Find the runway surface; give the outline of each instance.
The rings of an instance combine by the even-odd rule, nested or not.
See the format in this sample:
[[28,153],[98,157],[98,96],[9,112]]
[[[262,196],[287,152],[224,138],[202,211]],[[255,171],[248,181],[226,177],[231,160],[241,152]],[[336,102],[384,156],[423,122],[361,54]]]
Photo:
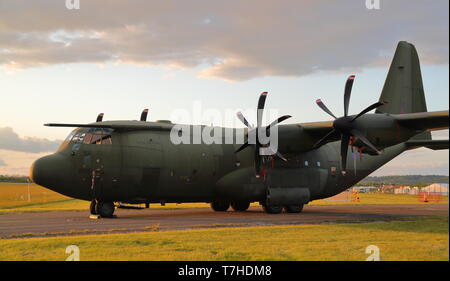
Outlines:
[[245,212],[215,212],[206,208],[176,209],[162,209],[129,210],[119,209],[115,211],[117,218],[105,219],[90,219],[88,211],[43,212],[35,213],[11,214],[0,215],[0,237],[7,238],[71,235],[107,233],[155,231],[204,228],[227,227],[240,226],[238,227],[272,225],[328,224],[333,223],[357,223],[375,221],[387,221],[396,220],[406,217],[425,215],[449,215],[449,204],[430,205],[422,204],[415,204],[413,205],[360,205],[306,206],[301,214],[265,214],[260,207],[253,207]]

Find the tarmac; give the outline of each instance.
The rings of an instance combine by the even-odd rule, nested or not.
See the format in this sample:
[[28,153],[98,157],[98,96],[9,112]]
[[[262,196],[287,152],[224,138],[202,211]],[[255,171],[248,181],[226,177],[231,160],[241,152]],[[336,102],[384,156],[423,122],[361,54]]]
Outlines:
[[247,212],[237,212],[230,210],[226,212],[215,212],[207,208],[192,208],[166,209],[162,208],[137,210],[117,209],[115,213],[116,218],[107,218],[93,219],[89,218],[89,211],[60,211],[4,214],[0,216],[0,238],[15,238],[93,234],[180,230],[206,228],[263,226],[280,225],[327,224],[401,220],[401,218],[428,215],[449,215],[449,204],[415,204],[411,205],[401,204],[397,205],[329,205],[323,206],[317,205],[305,206],[303,212],[298,214],[283,213],[279,214],[265,214],[260,207],[251,207]]

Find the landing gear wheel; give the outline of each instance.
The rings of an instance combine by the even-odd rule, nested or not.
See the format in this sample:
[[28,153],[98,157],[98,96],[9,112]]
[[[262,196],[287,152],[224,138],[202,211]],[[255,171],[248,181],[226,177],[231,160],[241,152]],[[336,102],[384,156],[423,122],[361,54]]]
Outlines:
[[288,213],[298,213],[302,212],[303,208],[304,205],[302,204],[298,205],[289,205],[284,207],[285,211]]
[[210,205],[213,210],[217,212],[224,212],[228,210],[230,206],[230,204],[229,202],[219,201],[214,201],[216,202],[211,202]]
[[231,207],[232,207],[234,211],[238,211],[241,212],[245,211],[249,208],[250,204],[250,202],[246,201],[239,201],[237,202],[233,202],[231,203]]
[[92,200],[90,204],[90,211],[91,215],[98,215],[96,208],[97,204],[97,201],[96,200]]
[[98,201],[96,207],[96,212],[102,217],[109,218],[113,217],[113,216],[115,209],[113,202],[110,202]]
[[282,212],[283,208],[282,206],[278,206],[268,205],[264,204],[263,206],[262,204],[263,209],[266,213],[273,214],[278,214]]

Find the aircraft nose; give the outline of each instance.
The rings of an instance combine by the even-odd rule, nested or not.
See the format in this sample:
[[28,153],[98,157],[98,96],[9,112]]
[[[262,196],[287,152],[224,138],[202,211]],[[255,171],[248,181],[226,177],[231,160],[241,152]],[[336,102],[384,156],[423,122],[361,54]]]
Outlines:
[[63,155],[53,154],[38,159],[33,163],[30,169],[30,178],[33,182],[37,184],[53,190],[58,192],[58,188],[65,183],[66,180],[70,180],[71,169],[68,165],[68,161],[65,160]]

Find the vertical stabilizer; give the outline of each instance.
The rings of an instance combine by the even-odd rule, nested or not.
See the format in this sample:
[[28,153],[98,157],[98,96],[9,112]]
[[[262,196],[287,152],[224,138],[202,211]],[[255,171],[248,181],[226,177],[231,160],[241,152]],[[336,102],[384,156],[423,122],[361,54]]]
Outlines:
[[377,109],[376,113],[385,113],[396,114],[420,112],[426,112],[427,110],[424,92],[418,55],[414,45],[404,41],[399,42],[384,85],[380,98],[380,100],[388,101],[388,104],[382,106]]
[[[387,101],[388,103],[380,107],[376,111],[376,113],[380,113],[399,114],[421,112],[427,112],[427,108],[423,86],[419,59],[415,46],[405,41],[399,42],[384,85],[380,98],[380,101]],[[431,139],[431,135],[428,131],[415,137],[415,139]]]

